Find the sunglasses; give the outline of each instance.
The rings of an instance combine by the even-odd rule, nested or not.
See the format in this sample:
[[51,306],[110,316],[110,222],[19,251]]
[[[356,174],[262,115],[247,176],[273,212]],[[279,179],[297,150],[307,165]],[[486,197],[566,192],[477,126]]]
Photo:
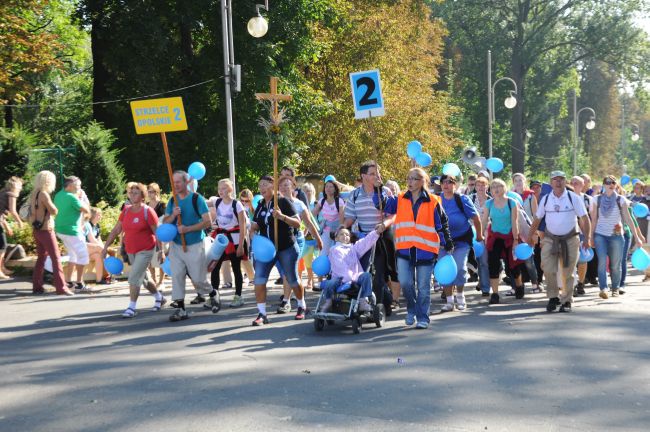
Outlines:
[[616,181],[608,180],[607,180],[603,183],[606,185],[615,185],[616,183]]
[[449,180],[444,180],[443,179],[442,184],[455,184],[455,181]]
[[424,179],[420,177],[416,177],[410,176],[408,178],[407,176],[407,181],[421,181]]
[[241,199],[240,197],[240,201],[243,203],[249,203],[250,201],[251,200],[245,199]]

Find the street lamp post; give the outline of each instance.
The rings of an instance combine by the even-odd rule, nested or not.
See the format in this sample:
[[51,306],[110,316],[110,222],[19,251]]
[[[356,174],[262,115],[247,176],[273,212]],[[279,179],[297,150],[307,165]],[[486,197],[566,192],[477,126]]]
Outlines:
[[489,158],[492,158],[493,154],[493,138],[492,133],[493,124],[495,121],[495,86],[501,81],[506,80],[511,82],[514,87],[514,91],[510,90],[510,96],[504,100],[504,105],[509,109],[513,109],[517,104],[516,94],[518,93],[516,81],[508,77],[502,77],[492,84],[491,57],[491,51],[488,49],[487,56],[487,79],[488,87],[487,85],[488,93],[488,150]]
[[584,107],[579,110],[577,108],[577,93],[575,89],[573,91],[573,109],[574,131],[573,166],[573,176],[577,175],[577,156],[579,133],[579,118],[580,114],[584,111],[590,111],[592,115],[585,125],[588,130],[594,129],[595,125],[596,113],[592,108],[588,107]]
[[240,91],[240,66],[234,63],[233,29],[232,28],[232,0],[221,0],[222,33],[223,43],[224,73],[227,132],[229,167],[229,177],[236,191],[235,174],[234,140],[231,90]]

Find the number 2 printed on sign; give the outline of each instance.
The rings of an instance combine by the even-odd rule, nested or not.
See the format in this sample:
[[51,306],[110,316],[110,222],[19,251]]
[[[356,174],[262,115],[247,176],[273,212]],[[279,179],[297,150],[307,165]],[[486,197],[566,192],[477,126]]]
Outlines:
[[182,121],[181,112],[180,108],[174,108],[173,111],[175,115],[174,118],[175,121]]
[[350,78],[355,114],[355,119],[360,119],[383,116],[385,114],[384,107],[379,70],[370,70],[366,71],[351,73]]

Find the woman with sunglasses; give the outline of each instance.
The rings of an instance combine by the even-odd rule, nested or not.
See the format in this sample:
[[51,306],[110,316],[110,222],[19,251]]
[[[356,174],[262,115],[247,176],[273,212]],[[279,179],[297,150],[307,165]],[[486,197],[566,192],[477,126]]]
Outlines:
[[386,213],[395,215],[394,225],[397,254],[397,267],[398,279],[407,303],[407,315],[404,324],[411,326],[416,323],[416,329],[427,329],[429,322],[431,276],[434,263],[438,255],[442,236],[444,240],[445,250],[452,251],[454,246],[441,202],[441,198],[428,192],[426,188],[430,181],[427,173],[422,168],[412,168],[407,175],[407,191],[387,200]]
[[[304,319],[306,311],[306,305],[303,297],[304,293],[298,279],[298,265],[299,249],[294,231],[300,227],[301,222],[289,200],[284,197],[277,197],[277,209],[274,197],[274,178],[269,176],[264,176],[259,179],[258,187],[263,198],[256,208],[251,225],[251,232],[258,231],[260,235],[266,237],[272,242],[277,244],[275,256],[270,262],[262,262],[258,260],[254,261],[255,273],[255,292],[258,314],[251,324],[255,326],[262,326],[269,323],[266,308],[266,286],[270,272],[276,262],[280,263],[289,286],[294,290],[298,303],[298,312],[295,317],[298,321]],[[274,220],[278,220],[277,239],[275,235]]]
[[500,179],[494,179],[491,184],[490,189],[493,199],[487,202],[482,217],[483,226],[486,233],[486,252],[488,256],[488,263],[492,293],[489,304],[497,304],[501,301],[498,291],[500,274],[502,269],[501,262],[502,257],[509,267],[515,283],[516,298],[523,298],[524,290],[521,278],[521,270],[520,265],[524,263],[516,259],[513,252],[519,242],[518,219],[517,202],[506,195],[506,183]]
[[[472,227],[476,227],[476,241],[483,242],[482,226],[480,217],[473,203],[467,195],[461,195],[456,192],[457,180],[455,176],[445,174],[441,176],[440,180],[442,187],[441,204],[448,218],[450,234],[454,244],[453,252],[446,249],[440,252],[440,258],[448,255],[452,255],[458,269],[455,280],[450,284],[442,287],[447,301],[442,307],[442,311],[453,311],[455,302],[456,309],[462,311],[466,309],[466,302],[464,292],[464,286],[467,281],[467,263],[474,236]],[[453,295],[454,287],[456,291],[456,296]]]
[[[608,299],[607,286],[607,258],[609,258],[609,263],[611,282],[611,296],[618,296],[621,279],[622,259],[624,247],[624,222],[630,226],[635,226],[629,211],[628,201],[616,192],[617,182],[615,176],[609,175],[603,179],[603,193],[596,198],[596,204],[592,210],[592,217],[593,223],[592,227],[594,242],[598,258],[598,279],[600,291],[599,296],[603,299]],[[632,233],[638,246],[643,244],[635,229]]]

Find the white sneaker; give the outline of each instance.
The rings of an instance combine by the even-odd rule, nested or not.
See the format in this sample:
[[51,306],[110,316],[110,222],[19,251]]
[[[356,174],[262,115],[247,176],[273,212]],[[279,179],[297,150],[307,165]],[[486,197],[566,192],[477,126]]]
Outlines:
[[458,311],[464,311],[466,308],[466,302],[464,294],[463,296],[457,296],[455,297],[456,303],[456,307]]
[[241,296],[235,295],[234,295],[233,299],[229,306],[230,308],[234,308],[243,306],[245,304],[243,299]]
[[455,310],[454,309],[454,304],[452,303],[445,303],[441,308],[441,312],[446,312]]

